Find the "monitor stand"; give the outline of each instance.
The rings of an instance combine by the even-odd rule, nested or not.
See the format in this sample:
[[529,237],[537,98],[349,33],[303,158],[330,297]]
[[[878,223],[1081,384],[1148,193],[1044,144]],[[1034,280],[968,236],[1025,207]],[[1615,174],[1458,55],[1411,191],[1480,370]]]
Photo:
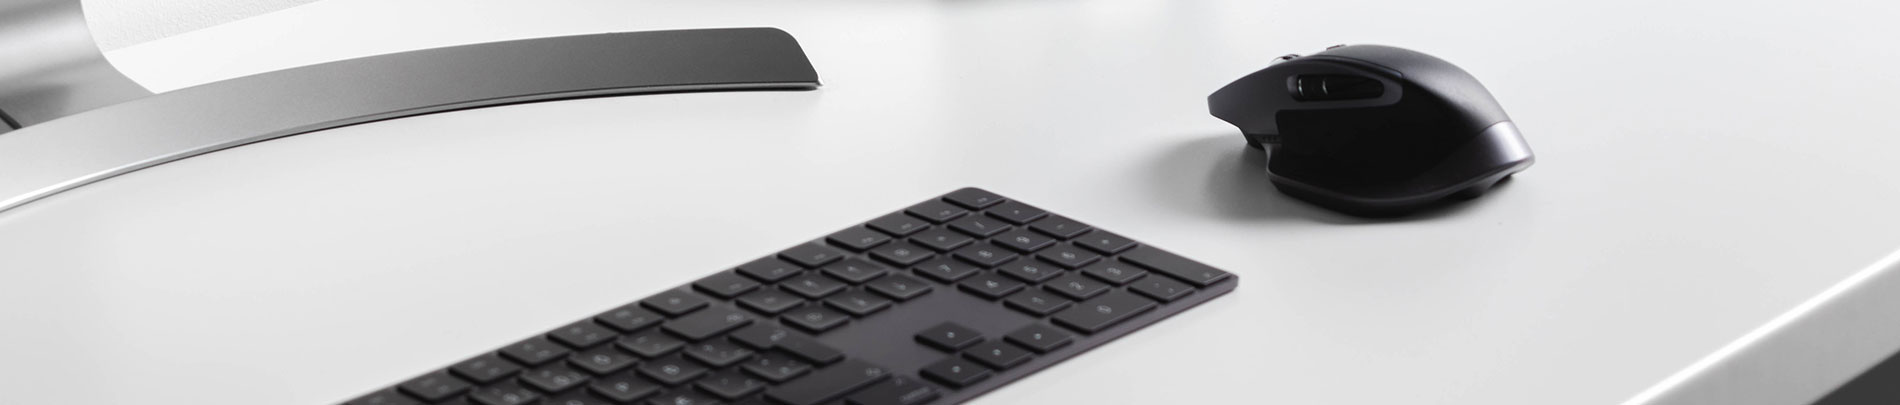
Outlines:
[[[809,90],[820,86],[815,72],[796,40],[781,30],[770,28],[701,29],[580,35],[485,43],[396,53],[313,65],[242,77],[153,95],[138,87],[107,64],[84,30],[76,0],[0,0],[0,4],[24,3],[20,6],[0,6],[0,12],[33,11],[29,14],[0,16],[0,23],[44,23],[33,28],[0,28],[0,42],[39,39],[38,29],[63,32],[52,46],[86,48],[65,50],[59,62],[38,61],[36,72],[0,71],[0,111],[18,124],[11,132],[0,133],[0,212],[70,189],[148,167],[250,143],[359,123],[460,109],[581,97],[691,91],[748,90]],[[38,52],[20,55],[0,54],[0,60],[17,61],[14,57],[44,55]]]

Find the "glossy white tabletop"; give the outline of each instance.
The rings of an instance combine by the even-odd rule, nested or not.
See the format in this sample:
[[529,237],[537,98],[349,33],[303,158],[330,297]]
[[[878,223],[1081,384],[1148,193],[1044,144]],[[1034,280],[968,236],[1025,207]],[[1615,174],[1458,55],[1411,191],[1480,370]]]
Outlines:
[[[674,3],[616,1],[330,0],[108,54],[132,78],[160,91],[252,73],[364,55],[503,39],[668,28],[776,26],[800,38],[826,86],[818,91],[672,94],[518,105],[379,122],[251,145],[132,173],[0,214],[0,380],[10,403],[334,403],[962,186],[984,187],[1241,274],[1236,292],[984,396],[979,403],[1602,404],[1625,400],[1900,246],[1900,121],[1893,120],[1898,2],[1523,2],[969,1]],[[1465,67],[1494,92],[1538,153],[1538,164],[1489,196],[1446,210],[1397,221],[1365,221],[1330,213],[1276,194],[1235,129],[1206,114],[1205,94],[1285,53],[1309,53],[1335,43],[1382,43],[1429,52]]]

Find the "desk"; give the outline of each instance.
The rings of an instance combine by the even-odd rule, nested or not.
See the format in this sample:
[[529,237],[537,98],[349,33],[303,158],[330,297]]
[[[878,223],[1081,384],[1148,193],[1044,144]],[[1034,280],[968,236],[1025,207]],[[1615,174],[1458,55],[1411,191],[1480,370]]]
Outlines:
[[[989,188],[1230,270],[1244,280],[1234,293],[985,396],[980,403],[1282,403],[1604,404],[1625,400],[1900,247],[1900,139],[1888,96],[1900,90],[1894,3],[1684,4],[1608,0],[1542,5],[1515,2],[977,1],[670,3],[610,1],[331,0],[109,53],[133,79],[160,91],[246,74],[357,56],[493,40],[616,31],[733,26],[779,26],[801,39],[827,87],[811,92],[700,93],[575,100],[456,112],[361,125],[246,146],[132,173],[0,214],[0,375],[11,403],[325,403],[339,401],[966,184]],[[1204,95],[1280,55],[1338,43],[1384,43],[1421,50],[1457,63],[1485,81],[1538,152],[1538,164],[1489,196],[1437,213],[1396,221],[1361,221],[1277,195],[1234,129],[1206,114]]]

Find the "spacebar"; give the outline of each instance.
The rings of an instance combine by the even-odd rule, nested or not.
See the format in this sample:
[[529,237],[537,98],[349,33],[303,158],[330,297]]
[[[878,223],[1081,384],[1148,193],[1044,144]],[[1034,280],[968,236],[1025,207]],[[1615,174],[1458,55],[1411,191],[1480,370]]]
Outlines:
[[851,359],[827,368],[804,378],[768,391],[766,395],[774,400],[793,405],[817,405],[843,396],[889,377],[889,373],[883,368],[855,359]]

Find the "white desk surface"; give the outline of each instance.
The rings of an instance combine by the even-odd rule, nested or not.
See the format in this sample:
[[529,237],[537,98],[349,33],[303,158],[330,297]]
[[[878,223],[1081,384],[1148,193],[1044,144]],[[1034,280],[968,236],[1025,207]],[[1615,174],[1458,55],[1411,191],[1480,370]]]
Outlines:
[[[464,111],[362,125],[237,148],[119,177],[0,214],[0,369],[9,403],[334,403],[958,187],[980,185],[1236,272],[1244,279],[1236,292],[982,397],[980,403],[1599,404],[1623,401],[1900,246],[1900,121],[1893,120],[1898,2],[1732,2],[1688,4],[1611,0],[1572,2],[951,1],[753,2],[331,0],[114,52],[109,56],[133,78],[158,90],[335,59],[492,40],[617,31],[732,26],[780,26],[801,40],[827,86],[813,92],[705,93],[589,99]],[[1382,43],[1422,50],[1458,63],[1485,82],[1521,127],[1539,163],[1491,195],[1447,211],[1400,221],[1366,222],[1326,212],[1276,194],[1235,129],[1207,115],[1204,95],[1282,54],[1311,52],[1335,43]]]

